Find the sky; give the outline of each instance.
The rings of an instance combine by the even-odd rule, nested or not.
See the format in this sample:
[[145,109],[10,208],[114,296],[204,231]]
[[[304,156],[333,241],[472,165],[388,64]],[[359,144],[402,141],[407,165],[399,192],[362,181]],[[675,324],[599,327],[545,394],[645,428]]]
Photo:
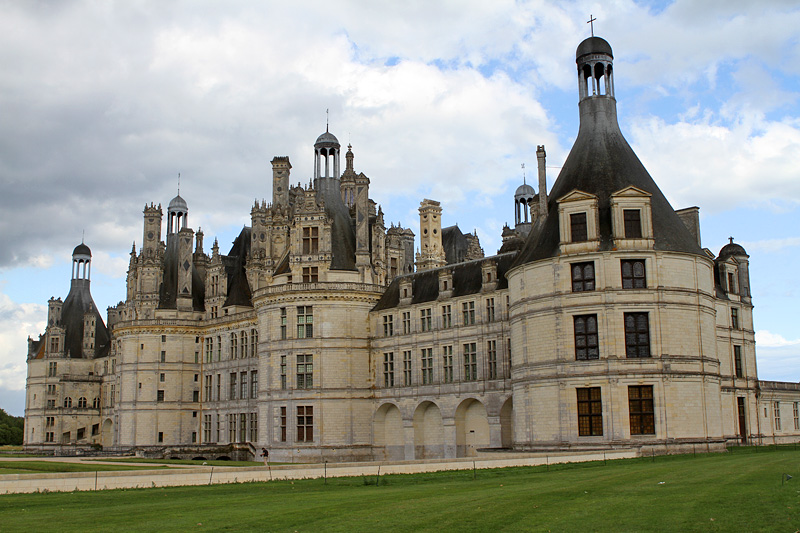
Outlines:
[[513,195],[525,172],[535,177],[537,144],[546,146],[548,186],[552,186],[578,132],[576,47],[593,30],[613,46],[618,115],[623,134],[674,207],[700,207],[702,244],[716,254],[731,236],[749,252],[760,379],[800,381],[800,332],[793,318],[798,291],[794,265],[800,263],[800,107],[800,9],[795,1],[768,0],[586,1],[509,0],[284,2],[202,1],[0,1],[0,407],[15,415],[23,415],[27,340],[44,332],[48,298],[67,296],[72,249],[83,240],[92,248],[92,295],[101,310],[125,298],[125,278],[131,245],[142,241],[142,209],[146,203],[167,204],[179,187],[189,206],[189,226],[204,231],[206,252],[217,237],[224,252],[248,220],[253,201],[271,198],[271,158],[290,156],[292,182],[308,183],[312,170],[314,141],[328,124],[343,145],[352,144],[356,170],[371,178],[371,195],[382,207],[387,222],[418,230],[418,202],[427,197],[443,202],[443,224],[477,232],[487,256],[497,252],[504,223],[514,224]]

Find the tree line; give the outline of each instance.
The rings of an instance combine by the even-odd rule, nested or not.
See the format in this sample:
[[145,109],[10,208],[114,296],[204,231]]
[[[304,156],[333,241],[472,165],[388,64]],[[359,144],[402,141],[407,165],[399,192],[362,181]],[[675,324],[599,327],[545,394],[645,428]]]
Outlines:
[[8,414],[0,407],[0,445],[21,445],[23,442],[24,417],[15,417]]

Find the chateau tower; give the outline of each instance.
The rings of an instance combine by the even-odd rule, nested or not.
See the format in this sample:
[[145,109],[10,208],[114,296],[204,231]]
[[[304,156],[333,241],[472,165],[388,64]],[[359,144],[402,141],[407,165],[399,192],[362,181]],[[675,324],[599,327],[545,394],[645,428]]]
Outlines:
[[290,171],[292,167],[288,156],[281,157],[275,156],[271,162],[273,170],[273,198],[272,202],[274,206],[282,205],[287,207],[289,203],[289,185]]
[[417,255],[417,270],[427,270],[440,267],[446,265],[446,259],[445,252],[442,246],[441,223],[441,216],[442,210],[440,202],[428,199],[424,199],[421,203],[419,208],[420,220],[420,251]]

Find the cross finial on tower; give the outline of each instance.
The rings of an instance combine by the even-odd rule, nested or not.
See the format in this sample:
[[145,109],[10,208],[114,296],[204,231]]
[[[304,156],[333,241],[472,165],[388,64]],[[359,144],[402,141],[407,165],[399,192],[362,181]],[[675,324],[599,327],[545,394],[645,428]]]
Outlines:
[[522,163],[521,166],[523,173],[523,183],[526,184],[525,167],[525,163]]
[[591,36],[594,37],[593,28],[593,22],[598,19],[594,18],[592,14],[590,14],[590,18],[589,21],[586,22],[590,24],[591,34]]
[[734,238],[732,236],[728,238],[730,239],[729,240],[730,244],[734,244],[733,243]]

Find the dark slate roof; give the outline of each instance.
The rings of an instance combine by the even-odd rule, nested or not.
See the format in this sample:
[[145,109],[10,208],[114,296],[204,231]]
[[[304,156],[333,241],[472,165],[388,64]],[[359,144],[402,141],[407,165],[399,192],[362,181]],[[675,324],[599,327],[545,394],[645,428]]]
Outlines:
[[232,247],[228,255],[222,257],[227,277],[228,294],[223,307],[234,305],[252,307],[251,290],[247,279],[245,267],[247,258],[250,252],[251,236],[252,231],[250,227],[244,227],[234,242]]
[[[60,325],[65,329],[65,352],[71,358],[85,358],[89,359],[106,355],[110,349],[110,336],[107,328],[90,294],[90,281],[86,279],[74,279],[71,283],[70,291],[62,307]],[[84,318],[87,311],[95,316],[94,353],[83,354]]]
[[[177,309],[178,267],[178,234],[168,235],[164,261],[163,280],[160,288],[159,303],[159,309]],[[194,265],[192,263],[192,302],[194,311],[203,311],[205,292],[204,281]]]
[[91,251],[89,247],[83,243],[81,243],[81,244],[75,247],[73,251],[73,256],[78,255],[87,255],[91,257]]
[[356,270],[355,263],[355,233],[354,222],[341,197],[340,180],[331,178],[319,178],[317,182],[317,198],[322,201],[327,215],[332,221],[331,237],[332,251],[331,270]]
[[411,279],[412,285],[412,304],[422,303],[437,300],[439,296],[439,273],[443,270],[452,270],[453,280],[452,296],[457,297],[480,293],[482,285],[482,264],[487,261],[491,261],[496,264],[498,279],[496,289],[505,289],[509,286],[505,275],[516,257],[516,253],[509,253],[424,271],[397,277],[392,281],[372,311],[379,311],[397,307],[399,303],[399,285],[401,281]]
[[740,244],[734,243],[732,237],[730,243],[726,245],[721,249],[717,259],[726,259],[731,256],[739,255],[748,256],[745,250]]
[[592,54],[604,54],[613,57],[612,49],[609,43],[605,39],[595,36],[593,36],[584,40],[578,47],[576,51],[576,60],[579,60],[582,56]]
[[448,265],[463,262],[468,249],[468,243],[466,238],[457,225],[442,228],[442,246],[445,252],[446,261]]
[[651,204],[655,249],[675,251],[704,255],[696,240],[681,220],[622,135],[617,122],[615,98],[604,96],[586,97],[579,103],[580,115],[580,126],[577,138],[548,197],[548,214],[535,224],[516,263],[521,264],[557,256],[559,252],[559,226],[557,201],[575,189],[598,196],[600,250],[611,250],[613,246],[610,205],[610,195],[632,185],[651,194]]

